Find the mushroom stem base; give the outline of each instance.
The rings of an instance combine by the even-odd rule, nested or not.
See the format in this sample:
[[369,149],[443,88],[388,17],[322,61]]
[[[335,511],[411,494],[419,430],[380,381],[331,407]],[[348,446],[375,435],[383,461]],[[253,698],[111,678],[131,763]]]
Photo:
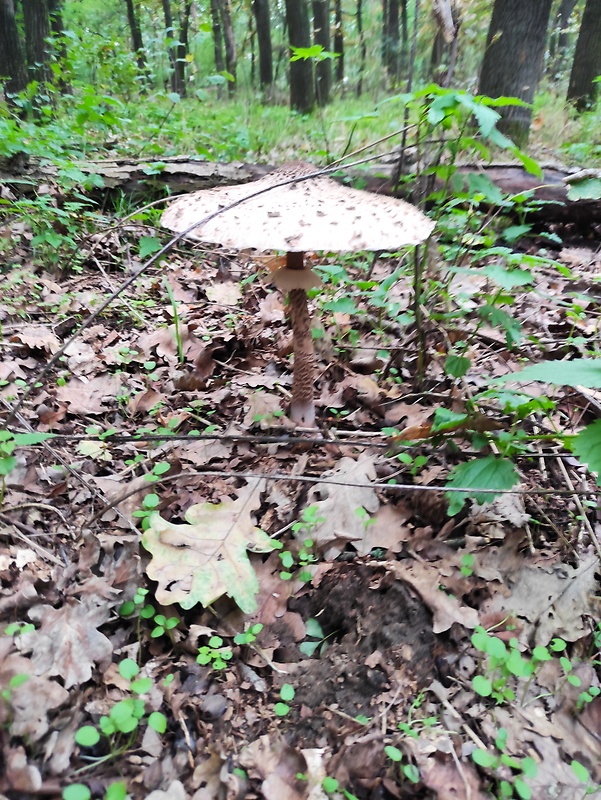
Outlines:
[[291,418],[295,423],[308,427],[312,427],[315,421],[314,394],[314,351],[311,333],[311,321],[308,308],[307,293],[304,289],[292,289],[289,294],[289,301],[290,315],[293,333],[293,348],[294,356],[291,413]]

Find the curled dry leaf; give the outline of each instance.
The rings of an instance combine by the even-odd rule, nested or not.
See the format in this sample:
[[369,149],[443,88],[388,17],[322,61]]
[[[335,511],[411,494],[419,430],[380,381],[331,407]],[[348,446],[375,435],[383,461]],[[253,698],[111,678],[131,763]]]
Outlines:
[[256,595],[259,590],[259,583],[246,551],[268,552],[274,549],[274,543],[262,530],[255,526],[251,515],[259,506],[263,481],[252,481],[239,490],[236,500],[227,499],[218,504],[204,503],[191,506],[184,515],[188,523],[176,524],[166,521],[156,512],[149,517],[150,527],[142,536],[143,545],[153,554],[147,569],[148,576],[159,583],[155,597],[160,604],[169,605],[177,602],[186,610],[199,603],[206,607],[223,595],[230,595],[246,614],[256,610]]
[[32,651],[31,659],[35,674],[47,677],[56,675],[62,677],[66,689],[89,680],[92,675],[92,668],[96,663],[105,668],[112,658],[113,649],[110,640],[96,629],[109,619],[110,613],[109,604],[102,598],[89,596],[80,601],[72,601],[57,609],[47,605],[36,606],[29,611],[29,616],[32,620],[41,622],[41,629],[22,635],[24,652]]
[[371,482],[376,478],[373,460],[370,456],[363,456],[357,461],[349,457],[344,457],[336,464],[336,468],[327,477],[341,484],[323,483],[316,484],[309,494],[308,502],[317,507],[317,517],[324,519],[310,531],[311,538],[319,545],[327,547],[327,557],[332,559],[342,551],[335,543],[361,541],[366,537],[369,521],[369,514],[378,511],[379,501],[374,488],[356,486]]

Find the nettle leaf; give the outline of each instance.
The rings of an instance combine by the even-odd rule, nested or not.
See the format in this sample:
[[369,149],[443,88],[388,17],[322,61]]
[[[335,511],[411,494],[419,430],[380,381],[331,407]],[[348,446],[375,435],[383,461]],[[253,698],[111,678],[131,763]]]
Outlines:
[[159,583],[155,597],[162,606],[176,603],[188,610],[198,603],[206,607],[225,594],[232,597],[244,613],[253,613],[256,609],[256,595],[259,590],[259,583],[246,551],[269,552],[277,547],[268,535],[254,525],[251,514],[259,507],[262,482],[252,481],[239,491],[236,500],[227,499],[218,504],[204,503],[191,506],[186,513],[187,524],[176,524],[166,521],[155,511],[149,517],[149,529],[142,535],[142,542],[153,557],[147,569],[148,576]]
[[529,270],[517,269],[508,269],[499,264],[491,264],[480,271],[502,288],[507,290],[511,290],[517,286],[522,286],[533,283],[534,278],[532,274]]
[[601,486],[601,419],[588,426],[576,436],[574,438],[571,443],[571,448],[580,461],[587,465],[590,470],[597,473],[597,483]]
[[589,200],[596,200],[601,199],[601,178],[595,177],[589,177],[578,182],[570,183],[567,195],[570,200],[575,201],[584,199]]
[[601,388],[601,359],[575,359],[571,361],[545,361],[527,366],[521,371],[504,376],[498,380],[502,382],[514,382],[539,381],[555,385],[576,387],[581,386],[588,388]]
[[141,236],[139,242],[139,255],[141,259],[145,259],[156,252],[161,249],[161,244],[157,237]]
[[[491,502],[498,492],[510,489],[518,483],[519,477],[515,467],[510,460],[491,455],[486,457],[472,460],[458,465],[450,472],[446,484],[447,488],[461,487],[469,490],[465,492],[447,492],[447,498],[449,502],[449,515],[454,517],[461,509],[466,499],[471,498],[480,503]],[[481,492],[482,489],[495,490],[488,492]]]

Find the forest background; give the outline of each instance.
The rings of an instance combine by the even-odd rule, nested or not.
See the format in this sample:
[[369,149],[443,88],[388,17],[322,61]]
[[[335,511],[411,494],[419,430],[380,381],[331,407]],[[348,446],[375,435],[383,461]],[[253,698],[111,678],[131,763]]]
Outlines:
[[[117,154],[155,156],[188,153],[211,159],[278,160],[277,147],[285,137],[288,154],[339,157],[352,130],[355,144],[393,132],[401,114],[400,94],[431,82],[493,97],[512,96],[534,104],[534,127],[537,141],[556,149],[559,144],[568,160],[582,162],[599,156],[594,136],[596,117],[575,123],[576,112],[587,112],[594,104],[601,67],[601,10],[596,2],[533,0],[529,3],[439,0],[426,3],[392,0],[382,2],[307,0],[196,3],[165,0],[161,3],[34,0],[25,3],[3,0],[0,4],[0,75],[6,76],[1,153],[7,155],[29,147],[43,156],[43,144],[15,142],[24,138],[9,122],[15,109],[25,118],[46,126],[62,114],[63,133],[52,146],[56,152],[70,128],[74,140],[63,146],[77,155],[107,149],[106,134],[115,136],[108,149]],[[505,105],[500,128],[521,145],[526,141],[533,116],[529,108]],[[301,121],[285,112],[286,106],[307,115],[318,104],[323,110],[319,116]]]
[[[0,637],[0,776],[0,791],[11,797],[42,795],[68,800],[240,796],[366,798],[579,798],[600,793],[601,635],[599,600],[601,425],[599,262],[601,11],[599,0],[322,0],[181,2],[0,0],[0,254],[2,258],[0,429],[0,611],[8,623]],[[283,300],[268,285],[266,264],[252,254],[165,240],[160,217],[169,193],[193,186],[252,179],[272,165],[301,158],[319,165],[365,156],[372,161],[336,177],[410,195],[437,223],[430,245],[407,251],[309,256],[324,285],[311,293],[319,374],[315,384],[320,430],[293,436],[284,412],[290,397],[290,340]],[[517,165],[516,186],[500,186],[488,163]]]

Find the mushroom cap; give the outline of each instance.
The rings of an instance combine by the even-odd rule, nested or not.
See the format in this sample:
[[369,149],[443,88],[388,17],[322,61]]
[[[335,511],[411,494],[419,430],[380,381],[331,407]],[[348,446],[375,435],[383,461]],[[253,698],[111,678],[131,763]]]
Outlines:
[[343,252],[390,249],[422,243],[434,229],[434,223],[418,209],[404,201],[343,186],[326,177],[311,178],[281,186],[276,184],[316,172],[317,168],[302,162],[295,162],[284,166],[253,182],[198,191],[178,198],[164,212],[160,224],[173,231],[180,233],[222,208],[263,190],[263,193],[220,214],[187,234],[188,238],[217,243],[236,249],[279,250],[289,252],[299,252],[321,250]]

